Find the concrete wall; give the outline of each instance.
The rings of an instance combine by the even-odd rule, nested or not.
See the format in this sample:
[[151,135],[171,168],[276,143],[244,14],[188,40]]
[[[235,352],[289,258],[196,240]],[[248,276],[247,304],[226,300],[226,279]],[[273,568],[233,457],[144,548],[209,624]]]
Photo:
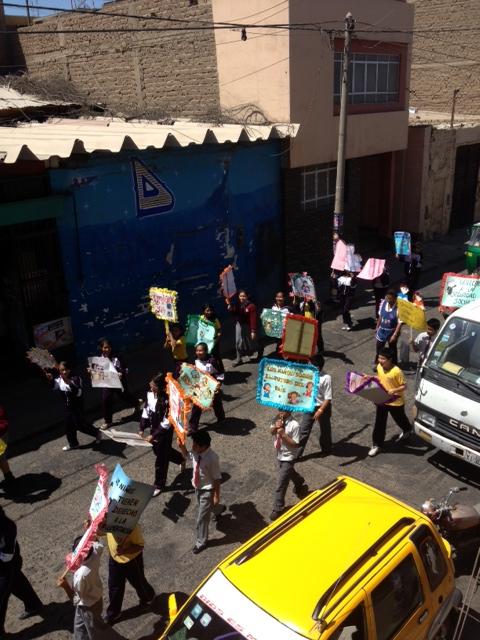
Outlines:
[[[100,103],[128,115],[143,115],[157,117],[199,117],[217,114],[219,100],[214,37],[212,30],[167,33],[158,32],[70,34],[20,35],[27,68],[32,77],[39,80],[60,77],[70,81],[94,103]],[[128,19],[128,14],[174,18],[195,18],[205,21],[212,21],[211,0],[202,0],[191,6],[190,0],[119,0],[105,5],[103,11],[122,13],[125,17],[114,18],[102,15],[102,10],[94,15],[66,14],[51,17],[22,31],[39,32],[46,30],[134,28],[165,27],[171,24],[159,21]]]
[[[291,144],[291,168],[329,162],[336,160],[338,118],[334,114],[333,91],[333,52],[329,36],[319,32],[270,30],[247,30],[248,40],[242,43],[239,32],[215,31],[217,50],[221,106],[230,108],[246,101],[256,102],[272,120],[288,120],[302,124],[299,134]],[[344,15],[352,8],[348,0],[297,0],[275,10],[266,11],[272,6],[270,0],[246,0],[239,9],[237,0],[213,0],[213,14],[216,21],[230,21],[237,19],[259,23],[321,23],[328,20],[328,26],[333,26],[332,20],[339,19],[335,27],[342,28]],[[398,150],[407,147],[408,97],[405,92],[405,106],[399,111],[353,115],[349,117],[347,157],[352,158]],[[359,23],[375,24],[384,29],[411,29],[413,25],[413,9],[411,5],[395,0],[363,0],[354,4],[353,11]],[[409,34],[388,34],[382,34],[383,41],[409,44]],[[408,54],[407,50],[406,77],[408,87]],[[358,37],[368,38],[367,34],[358,33]]]
[[[414,36],[411,82],[411,105],[420,109],[451,113],[453,90],[460,89],[457,100],[457,114],[480,114],[480,57],[478,53],[478,32],[473,30],[418,34]],[[457,27],[463,28],[478,25],[480,21],[480,1],[474,0],[415,0],[415,29],[433,29],[440,27],[446,30]]]

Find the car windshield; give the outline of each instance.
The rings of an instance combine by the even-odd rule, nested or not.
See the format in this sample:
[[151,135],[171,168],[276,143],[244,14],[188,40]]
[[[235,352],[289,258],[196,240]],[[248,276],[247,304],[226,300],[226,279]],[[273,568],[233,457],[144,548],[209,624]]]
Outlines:
[[245,640],[245,636],[234,628],[198,598],[195,597],[191,599],[188,606],[177,618],[166,636],[168,640],[223,640],[228,638],[228,640]]
[[480,323],[469,321],[455,317],[446,321],[442,331],[430,352],[425,364],[435,370],[446,374],[457,380],[465,383],[473,389],[480,389]]

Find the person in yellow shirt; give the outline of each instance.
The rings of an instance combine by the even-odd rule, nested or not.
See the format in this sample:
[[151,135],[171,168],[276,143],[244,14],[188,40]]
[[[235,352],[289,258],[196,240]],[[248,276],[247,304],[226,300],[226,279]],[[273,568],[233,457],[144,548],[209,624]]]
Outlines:
[[391,399],[382,405],[377,405],[375,423],[372,436],[373,441],[373,445],[367,454],[371,457],[376,456],[382,448],[385,438],[388,415],[390,414],[402,431],[394,440],[399,443],[405,442],[410,436],[412,432],[412,426],[405,412],[405,405],[404,394],[406,387],[406,383],[404,375],[401,369],[393,363],[394,355],[392,351],[388,349],[382,349],[378,354],[377,377],[379,381],[383,386],[391,395]]
[[186,343],[186,339],[184,333],[184,329],[182,325],[178,323],[170,323],[164,347],[171,350],[175,365],[173,375],[175,379],[179,377],[182,363],[186,362],[188,357]]
[[109,601],[104,622],[112,626],[119,617],[122,607],[126,582],[128,581],[137,593],[141,606],[149,606],[155,598],[155,591],[145,577],[143,558],[144,541],[140,526],[137,524],[129,535],[125,536],[119,534],[107,533],[106,538],[110,556],[109,561],[108,587]]

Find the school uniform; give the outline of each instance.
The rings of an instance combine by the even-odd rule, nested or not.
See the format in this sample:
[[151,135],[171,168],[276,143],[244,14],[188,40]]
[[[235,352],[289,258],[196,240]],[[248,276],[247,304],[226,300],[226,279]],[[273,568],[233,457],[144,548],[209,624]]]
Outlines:
[[85,421],[84,414],[83,386],[82,379],[78,376],[72,376],[66,383],[61,376],[57,376],[52,381],[53,390],[60,393],[64,401],[66,410],[65,423],[65,429],[68,445],[72,448],[79,446],[77,435],[78,430],[98,440],[101,434],[98,429]]
[[120,379],[122,384],[123,389],[117,388],[102,388],[102,409],[104,421],[107,424],[111,424],[113,419],[113,404],[115,395],[119,396],[128,404],[136,410],[138,407],[137,399],[128,391],[128,382],[127,378],[128,370],[117,356],[111,356],[109,359],[116,370],[121,375]]
[[347,276],[343,275],[338,280],[338,293],[342,306],[342,317],[344,325],[350,328],[353,326],[352,320],[350,312],[352,306],[356,288],[357,287],[356,278],[353,276]]
[[[277,478],[277,483],[274,492],[273,517],[281,514],[285,507],[285,496],[290,480],[294,485],[294,492],[300,497],[302,491],[305,485],[305,479],[295,470],[295,462],[298,457],[298,448],[288,444],[277,435],[275,434],[274,446],[276,453],[278,473]],[[298,444],[300,441],[300,426],[297,420],[291,417],[286,420],[284,426],[285,434],[291,438]]]
[[[195,367],[201,371],[209,374],[222,383],[224,378],[224,372],[223,367],[219,361],[211,355],[205,360],[195,359]],[[212,406],[215,416],[218,422],[225,420],[225,412],[223,406],[221,392],[221,386],[214,395]],[[190,432],[197,431],[202,413],[202,409],[194,404],[192,408],[189,423],[189,428]]]
[[213,494],[215,483],[221,481],[221,474],[218,456],[210,447],[201,453],[188,452],[193,466],[192,485],[194,488],[197,501],[198,509],[196,524],[196,547],[202,547],[207,544],[209,524],[213,507]]
[[252,332],[257,332],[257,313],[255,304],[249,302],[247,305],[238,303],[231,305],[230,311],[234,315],[236,323],[236,331],[235,335],[236,343],[237,360],[241,360],[242,356],[252,356],[256,348],[256,343],[251,336]]
[[152,444],[152,449],[155,456],[155,488],[163,490],[165,487],[168,473],[169,461],[181,465],[184,461],[183,455],[178,451],[172,447],[173,435],[173,429],[167,418],[168,408],[168,401],[164,393],[160,394],[156,394],[149,390],[144,397],[144,406],[141,417],[140,426],[141,433],[150,428],[151,435],[153,439]]
[[[273,338],[266,335],[262,335],[258,340],[258,349],[257,356],[259,361],[263,357],[265,346],[268,344],[274,343],[276,346],[275,351],[269,356],[271,357],[280,356],[280,346],[282,341],[281,338]],[[293,312],[289,306],[279,306],[276,303],[272,305],[271,309],[277,311],[281,311],[283,317],[285,318],[286,315]]]
[[320,375],[319,385],[313,412],[304,412],[300,414],[294,414],[300,418],[300,434],[299,447],[297,451],[297,457],[301,457],[303,454],[315,421],[314,415],[326,399],[331,401],[324,410],[318,420],[319,424],[319,445],[321,452],[327,454],[332,452],[332,431],[331,427],[332,405],[332,390],[331,375],[321,372]]
[[220,361],[221,360],[220,353],[220,342],[221,328],[221,324],[218,318],[211,320],[201,313],[200,319],[206,322],[212,322],[215,327],[215,336],[214,345],[211,351],[211,355],[215,357]]
[[373,290],[375,301],[375,318],[378,319],[379,313],[379,308],[382,300],[384,299],[390,284],[390,277],[388,271],[385,269],[382,274],[373,280],[372,283]]

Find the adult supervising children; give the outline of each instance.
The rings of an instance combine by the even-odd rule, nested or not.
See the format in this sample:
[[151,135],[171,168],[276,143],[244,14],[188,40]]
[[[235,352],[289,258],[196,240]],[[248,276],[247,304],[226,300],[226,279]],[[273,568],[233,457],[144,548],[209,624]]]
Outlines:
[[249,299],[248,293],[244,290],[238,291],[238,303],[228,303],[228,309],[233,315],[235,319],[235,334],[237,358],[232,366],[238,366],[242,364],[245,356],[250,360],[257,346],[257,314],[256,307]]

